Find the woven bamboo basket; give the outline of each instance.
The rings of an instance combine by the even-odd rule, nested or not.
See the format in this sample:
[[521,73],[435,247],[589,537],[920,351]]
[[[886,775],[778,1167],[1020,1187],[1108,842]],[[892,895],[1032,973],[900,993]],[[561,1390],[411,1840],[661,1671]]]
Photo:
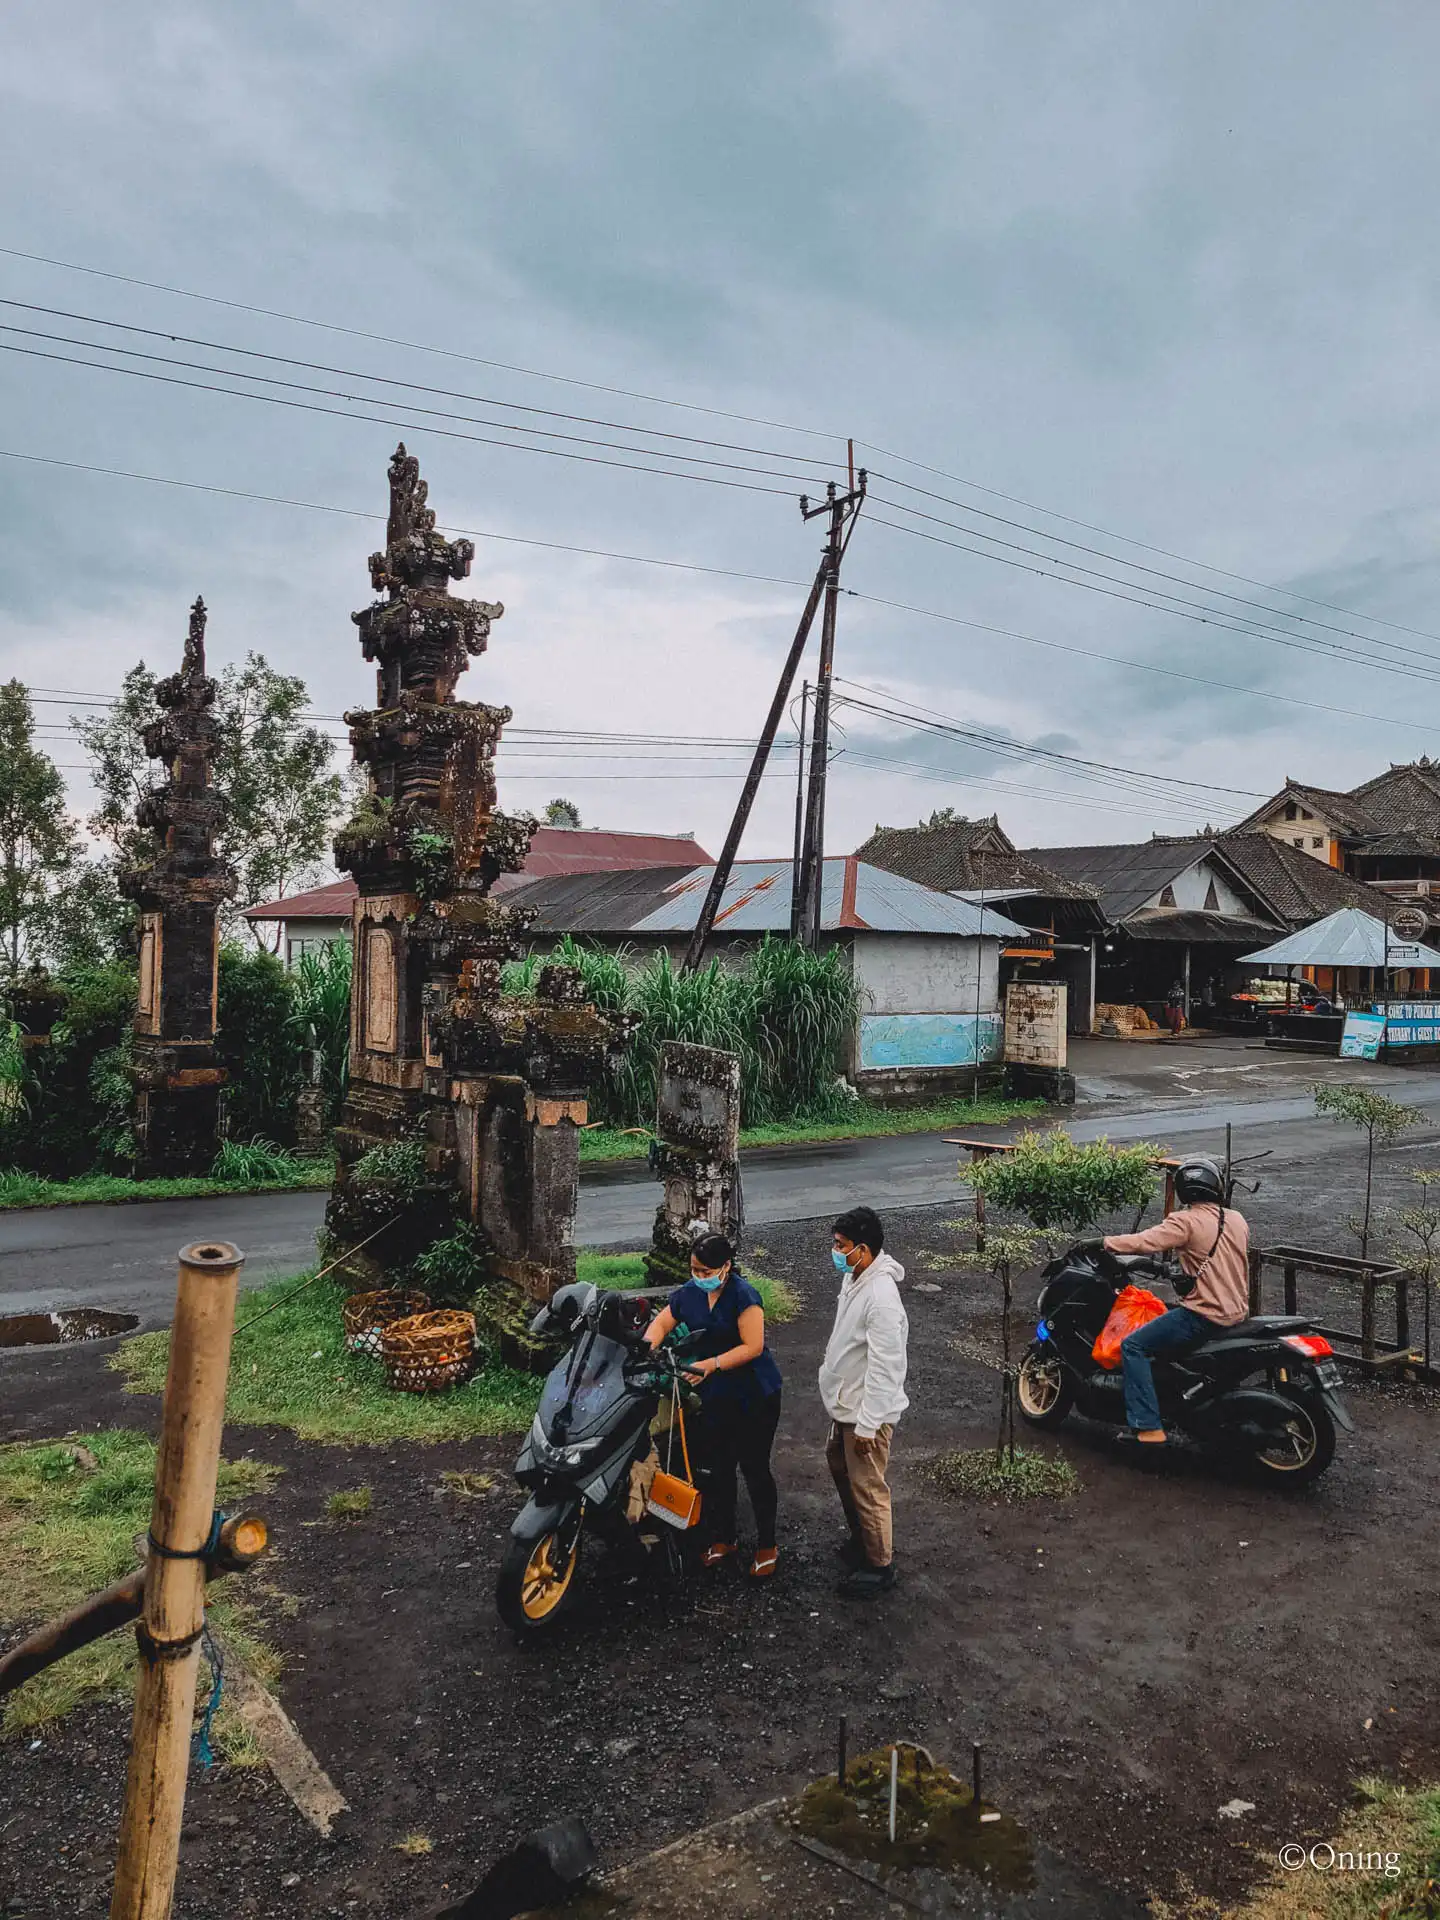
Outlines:
[[391,1388],[411,1392],[429,1392],[458,1384],[470,1377],[477,1360],[476,1322],[473,1313],[451,1310],[421,1312],[391,1323],[380,1334],[381,1354]]
[[355,1294],[342,1305],[342,1322],[347,1344],[351,1351],[381,1358],[381,1337],[386,1327],[397,1321],[422,1313],[429,1307],[429,1297],[422,1292],[389,1288]]

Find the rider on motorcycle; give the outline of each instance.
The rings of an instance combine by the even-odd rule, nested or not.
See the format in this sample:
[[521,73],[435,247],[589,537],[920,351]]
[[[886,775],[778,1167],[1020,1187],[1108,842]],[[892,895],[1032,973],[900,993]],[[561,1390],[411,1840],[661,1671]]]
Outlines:
[[1227,1206],[1225,1180],[1218,1163],[1204,1155],[1186,1159],[1175,1172],[1174,1191],[1180,1206],[1157,1225],[1137,1233],[1107,1236],[1100,1245],[1111,1254],[1132,1254],[1178,1251],[1185,1278],[1174,1283],[1185,1303],[1140,1326],[1123,1340],[1121,1349],[1128,1428],[1126,1439],[1142,1444],[1164,1445],[1167,1440],[1154,1389],[1152,1359],[1157,1355],[1181,1352],[1207,1338],[1215,1327],[1232,1327],[1249,1317],[1249,1228],[1242,1215]]

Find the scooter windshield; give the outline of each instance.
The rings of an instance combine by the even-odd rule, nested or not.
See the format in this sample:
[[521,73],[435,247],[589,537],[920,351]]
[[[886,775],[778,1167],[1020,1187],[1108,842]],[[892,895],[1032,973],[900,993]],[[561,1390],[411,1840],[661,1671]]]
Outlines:
[[595,1334],[558,1364],[547,1377],[538,1412],[543,1431],[555,1439],[555,1420],[568,1405],[570,1410],[566,1427],[568,1438],[579,1439],[595,1428],[628,1392],[623,1369],[628,1350],[621,1343]]

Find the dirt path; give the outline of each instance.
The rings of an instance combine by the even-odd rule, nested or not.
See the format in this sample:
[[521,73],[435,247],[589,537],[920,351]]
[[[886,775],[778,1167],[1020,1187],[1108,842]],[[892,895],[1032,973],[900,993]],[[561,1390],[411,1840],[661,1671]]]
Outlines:
[[[801,1319],[774,1336],[787,1384],[780,1455],[784,1573],[768,1590],[716,1578],[673,1605],[592,1556],[577,1614],[544,1648],[517,1645],[496,1621],[489,1590],[513,1499],[509,1442],[347,1453],[252,1428],[226,1441],[290,1469],[269,1505],[281,1546],[273,1577],[301,1606],[271,1628],[292,1663],[280,1690],[287,1708],[355,1810],[330,1846],[314,1837],[265,1778],[222,1770],[193,1786],[177,1920],[238,1916],[423,1914],[474,1883],[497,1850],[550,1817],[582,1814],[611,1864],[810,1779],[830,1762],[836,1714],[848,1712],[855,1746],[914,1736],[949,1758],[985,1742],[992,1796],[1058,1852],[1118,1890],[1234,1894],[1283,1841],[1327,1834],[1357,1775],[1440,1771],[1440,1469],[1433,1406],[1413,1391],[1354,1396],[1359,1428],[1320,1487],[1294,1498],[1234,1485],[1180,1464],[1164,1474],[1128,1469],[1078,1423],[1057,1438],[1085,1484],[1073,1501],[1008,1510],[949,1505],[918,1482],[914,1468],[936,1450],[990,1439],[997,1380],[973,1355],[994,1337],[988,1283],[945,1268],[956,1237],[936,1211],[892,1220],[893,1248],[910,1268],[912,1403],[894,1452],[901,1586],[878,1607],[854,1609],[834,1596],[836,1516],[820,1453],[824,1422],[811,1388],[833,1297],[822,1237],[810,1226],[763,1230],[761,1263],[808,1295]],[[0,1904],[20,1915],[103,1913],[128,1716],[109,1705],[77,1713],[60,1732],[0,1747]],[[56,1430],[112,1417],[113,1402],[93,1398],[97,1356],[3,1380],[13,1430]],[[324,1519],[326,1495],[364,1482],[374,1489],[372,1514],[348,1528]],[[1268,1237],[1297,1233],[1314,1201],[1298,1191],[1265,1213]],[[442,1469],[493,1470],[494,1491],[466,1501],[440,1489]],[[428,1856],[395,1851],[414,1832],[434,1842]],[[1217,1811],[1236,1797],[1256,1806],[1238,1822]]]

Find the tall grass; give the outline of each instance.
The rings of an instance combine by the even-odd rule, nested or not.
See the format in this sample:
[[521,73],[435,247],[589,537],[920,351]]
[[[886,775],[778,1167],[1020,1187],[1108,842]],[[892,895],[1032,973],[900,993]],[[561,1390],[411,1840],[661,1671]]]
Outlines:
[[618,1126],[653,1125],[661,1047],[671,1040],[732,1051],[740,1059],[742,1114],[745,1125],[838,1115],[850,1102],[836,1085],[857,1013],[857,988],[841,952],[817,953],[769,935],[733,969],[716,962],[690,973],[679,971],[665,952],[641,964],[630,950],[589,947],[567,935],[549,955],[533,954],[505,969],[505,991],[520,994],[532,991],[539,968],[550,960],[579,968],[590,1000],[607,1012],[635,1014],[638,1021],[628,1049],[592,1102],[595,1116]]
[[324,1092],[327,1123],[335,1124],[347,1088],[352,952],[349,940],[332,941],[318,951],[304,950],[290,977],[293,997],[292,1024],[300,1047],[313,1046],[318,1057],[321,1086]]

